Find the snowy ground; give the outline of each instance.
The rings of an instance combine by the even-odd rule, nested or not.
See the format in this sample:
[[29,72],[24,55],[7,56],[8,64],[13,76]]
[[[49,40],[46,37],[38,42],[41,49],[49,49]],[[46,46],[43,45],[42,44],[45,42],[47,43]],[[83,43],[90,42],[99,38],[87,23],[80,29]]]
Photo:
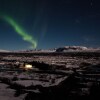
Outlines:
[[53,84],[50,82],[42,82],[38,80],[23,80],[15,81],[15,83],[20,84],[26,87],[32,85],[37,86],[35,85],[40,85],[44,87],[53,86],[57,85],[62,81],[68,77],[66,76],[67,77],[60,78],[55,80],[54,84]]
[[18,97],[14,97],[15,91],[15,90],[8,88],[7,89],[8,85],[1,83],[0,84],[0,100],[23,100],[26,94],[21,95]]

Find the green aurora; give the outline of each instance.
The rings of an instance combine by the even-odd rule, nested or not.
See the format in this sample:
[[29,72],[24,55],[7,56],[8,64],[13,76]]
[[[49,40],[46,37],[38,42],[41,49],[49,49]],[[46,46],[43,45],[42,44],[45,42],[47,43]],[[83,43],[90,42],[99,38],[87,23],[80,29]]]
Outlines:
[[12,26],[15,31],[21,36],[23,40],[28,42],[31,43],[31,48],[36,48],[37,46],[37,40],[33,39],[35,38],[33,37],[24,31],[24,29],[23,29],[19,26],[15,20],[8,16],[4,15],[2,15],[1,18],[3,19]]

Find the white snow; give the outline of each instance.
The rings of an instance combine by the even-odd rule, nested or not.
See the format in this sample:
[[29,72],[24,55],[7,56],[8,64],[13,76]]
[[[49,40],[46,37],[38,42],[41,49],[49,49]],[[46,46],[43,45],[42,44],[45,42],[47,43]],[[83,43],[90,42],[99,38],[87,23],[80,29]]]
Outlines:
[[23,100],[26,94],[21,95],[18,97],[14,97],[15,91],[15,90],[8,88],[7,89],[8,85],[1,83],[0,84],[0,100]]

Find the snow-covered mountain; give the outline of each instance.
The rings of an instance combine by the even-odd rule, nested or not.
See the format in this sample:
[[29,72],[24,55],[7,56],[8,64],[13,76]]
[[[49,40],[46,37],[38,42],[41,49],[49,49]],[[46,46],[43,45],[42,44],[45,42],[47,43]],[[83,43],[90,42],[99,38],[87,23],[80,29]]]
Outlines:
[[84,47],[86,46],[65,46],[63,47],[58,48],[57,47],[56,52],[62,52],[75,51],[92,51],[97,50],[99,49]]
[[[93,51],[100,52],[100,48],[99,47],[97,48],[88,47],[82,46],[65,46],[63,47],[56,48],[50,49],[40,49],[26,50],[21,50],[13,51],[11,52],[24,53],[37,53],[40,52],[40,53],[44,52],[42,53],[47,52],[72,52],[77,51],[75,52],[80,51],[78,52],[82,51],[82,52],[86,51],[93,52]],[[0,50],[0,52],[9,52],[11,51],[4,50]]]

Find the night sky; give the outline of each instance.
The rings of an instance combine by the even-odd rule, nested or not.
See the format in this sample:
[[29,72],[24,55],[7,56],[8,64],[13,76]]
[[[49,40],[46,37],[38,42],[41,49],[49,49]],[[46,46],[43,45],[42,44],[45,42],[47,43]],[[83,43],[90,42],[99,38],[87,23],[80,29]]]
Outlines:
[[[72,45],[81,46],[96,47],[100,47],[100,0],[0,0],[0,49],[13,50],[22,50],[35,48],[38,49],[46,49],[59,47],[66,46],[74,46]],[[25,38],[29,36],[28,35],[32,37],[32,39],[28,38],[27,39]],[[36,46],[31,46],[34,45],[34,42],[36,42]],[[5,18],[3,17],[6,16]],[[25,39],[22,38],[24,37]]]

